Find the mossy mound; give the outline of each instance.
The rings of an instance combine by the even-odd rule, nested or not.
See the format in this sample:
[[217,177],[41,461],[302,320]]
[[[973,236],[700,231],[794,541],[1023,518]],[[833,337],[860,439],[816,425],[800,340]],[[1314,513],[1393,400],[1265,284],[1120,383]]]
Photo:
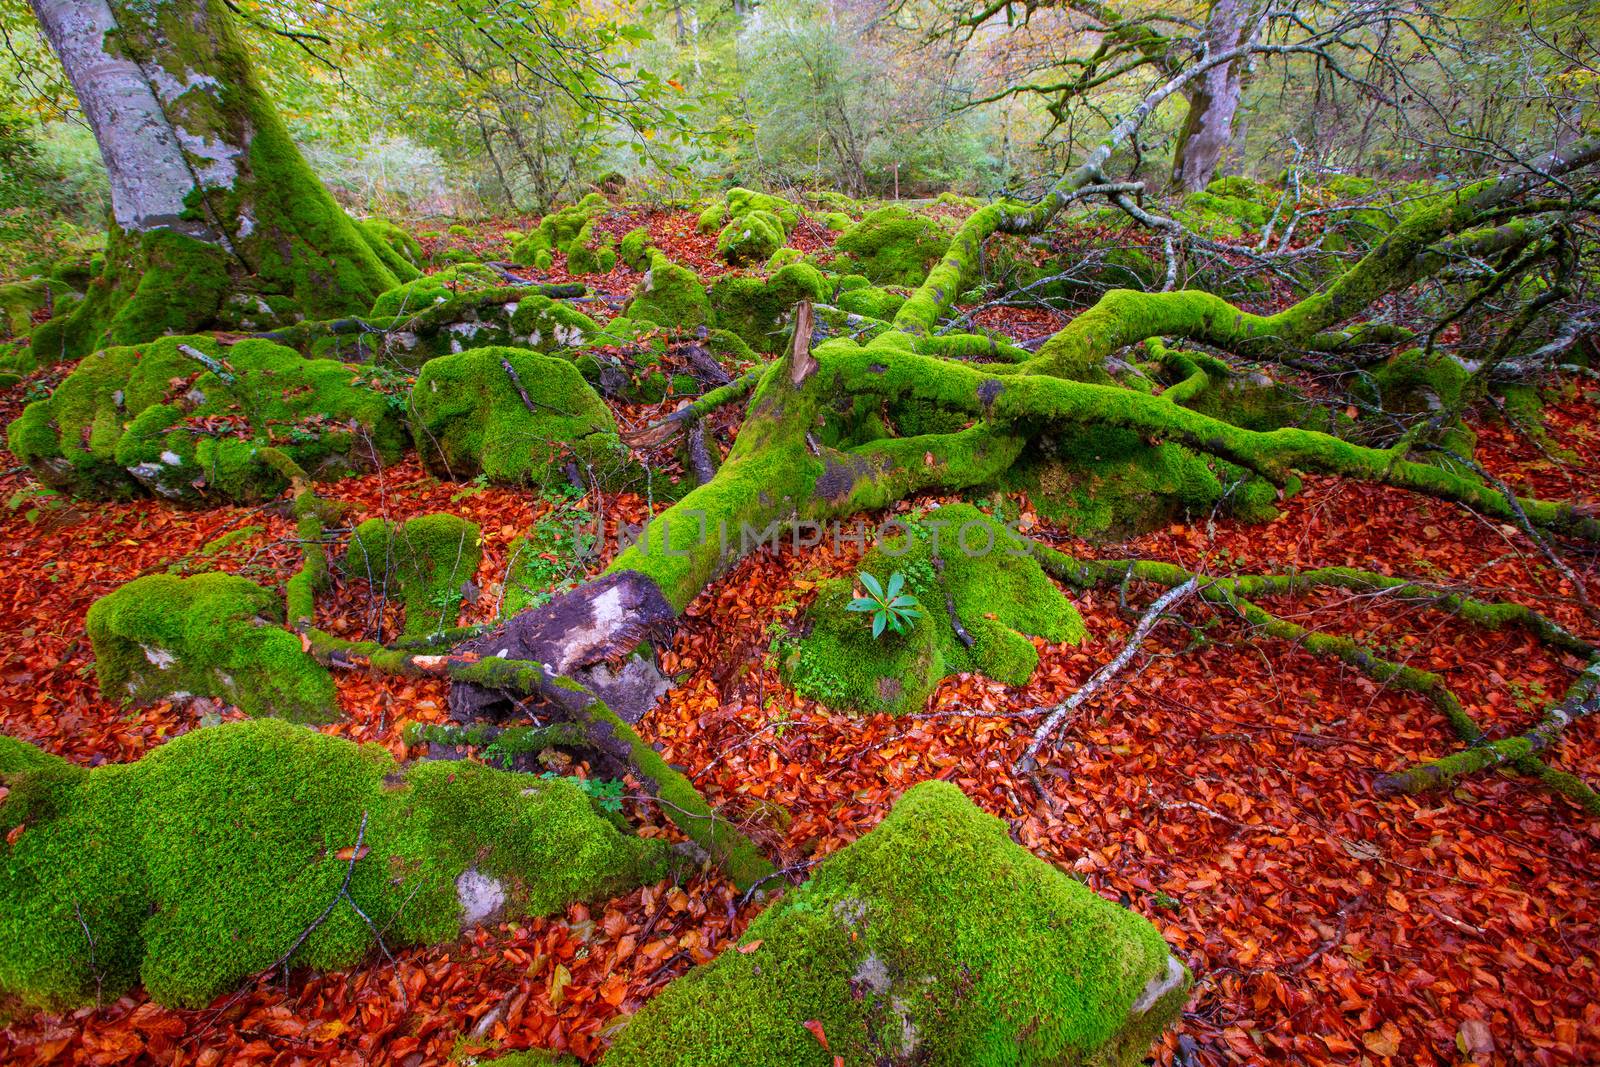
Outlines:
[[[1086,1064],[1137,1065],[1186,1002],[1190,978],[1149,921],[1105,899],[1010,841],[1005,823],[977,809],[955,785],[928,781],[906,792],[880,826],[818,866],[806,884],[760,915],[745,932],[741,945],[679,979],[646,1004],[621,1033],[602,1062],[607,1067],[709,1067],[825,1063],[835,1054],[850,1064],[885,1063],[954,1067]],[[806,1022],[818,1022],[830,1045],[824,1053]]]
[[650,261],[650,234],[646,227],[637,227],[623,236],[618,247],[618,257],[629,268],[641,271],[648,269]]
[[913,286],[921,284],[934,264],[944,255],[951,236],[935,221],[898,206],[888,206],[871,212],[840,235],[835,246],[840,255],[834,264],[836,270],[865,274],[874,284]]
[[727,275],[717,280],[711,288],[710,302],[715,325],[740,337],[755,351],[775,354],[782,346],[784,334],[796,304],[802,300],[822,301],[830,294],[831,288],[819,270],[807,263],[794,263],[782,268],[768,278]]
[[161,574],[136,578],[92,604],[85,623],[91,640],[101,692],[107,699],[149,702],[182,693],[220,698],[254,716],[274,716],[301,722],[329,722],[339,716],[334,685],[327,671],[304,651],[298,637],[283,629],[283,609],[276,595],[243,578],[220,573],[206,573],[184,578]]
[[892,320],[906,300],[905,296],[874,286],[866,286],[840,292],[834,304],[843,311],[887,321]]
[[65,281],[47,277],[37,277],[0,285],[0,342],[26,340],[33,331],[35,313],[58,315],[66,313],[81,296],[82,288],[76,289]]
[[771,212],[756,210],[731,219],[719,234],[715,252],[731,265],[746,265],[765,261],[784,245],[786,235],[782,222]]
[[651,251],[649,258],[649,268],[635,290],[624,313],[631,319],[652,322],[665,327],[693,328],[704,325],[709,321],[709,304],[704,286],[693,270],[675,264],[659,251]]
[[411,410],[416,447],[429,468],[447,477],[464,480],[481,474],[497,484],[540,486],[566,477],[564,467],[571,460],[580,472],[609,487],[632,472],[628,451],[620,442],[611,413],[571,361],[520,349],[487,347],[433,359],[424,366],[412,391]]
[[500,287],[504,282],[495,271],[476,262],[465,262],[406,282],[381,294],[376,300],[371,310],[371,316],[377,317],[415,314],[436,304],[441,304],[463,294]]
[[[516,341],[541,352],[552,353],[578,349],[590,343],[603,332],[602,327],[591,318],[564,302],[542,295],[521,298],[511,307],[509,325],[511,335]],[[463,343],[462,349],[470,346]]]
[[[60,1008],[115,998],[140,981],[160,1004],[198,1008],[295,949],[287,965],[333,969],[355,965],[373,949],[375,928],[389,947],[452,939],[463,926],[502,913],[511,918],[553,913],[576,901],[606,898],[664,874],[665,845],[621,833],[573,784],[458,762],[414,764],[403,771],[380,745],[363,746],[279,721],[261,720],[196,730],[157,749],[137,763],[87,770],[0,736],[0,836],[13,832],[0,847],[0,989],[35,1003]],[[348,898],[338,894],[348,874]]]
[[712,202],[702,211],[697,221],[697,229],[702,233],[712,233],[755,212],[763,212],[772,216],[778,221],[785,236],[792,231],[803,216],[802,208],[783,198],[739,187],[729,189],[723,198]]
[[[1038,663],[1038,652],[1026,634],[1054,642],[1083,640],[1086,634],[1081,617],[1037,563],[1020,537],[971,505],[954,503],[917,517],[866,555],[858,568],[885,583],[895,571],[905,575],[905,589],[920,601],[922,614],[905,634],[872,635],[869,615],[846,610],[855,595],[853,578],[825,582],[806,617],[811,629],[785,663],[788,675],[798,692],[835,706],[896,714],[921,711],[937,682],[950,675],[973,670],[1010,685],[1025,685]],[[952,612],[967,636],[957,633]]]
[[84,358],[49,398],[30,404],[8,428],[8,445],[45,483],[83,495],[127,495],[141,488],[166,498],[191,502],[218,500],[251,501],[273,497],[289,484],[284,456],[316,478],[330,478],[395,461],[404,449],[404,430],[389,396],[360,382],[363,369],[330,360],[305,359],[293,350],[255,338],[224,348],[211,336],[179,336],[138,345],[104,349]]
[[344,567],[346,574],[369,581],[375,593],[395,591],[404,607],[405,636],[425,636],[455,625],[468,583],[474,580],[482,554],[479,526],[453,515],[439,513],[415,517],[401,524],[375,518],[358,525],[345,552]]

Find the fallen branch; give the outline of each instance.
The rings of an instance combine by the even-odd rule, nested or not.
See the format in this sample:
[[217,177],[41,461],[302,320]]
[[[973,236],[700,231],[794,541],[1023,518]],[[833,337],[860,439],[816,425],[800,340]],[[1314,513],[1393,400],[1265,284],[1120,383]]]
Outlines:
[[1156,600],[1141,619],[1133,634],[1115,658],[1100,668],[1071,696],[1053,709],[1049,717],[1038,729],[1026,750],[1014,765],[1015,772],[1031,774],[1038,769],[1037,753],[1070,713],[1095,695],[1132,660],[1142,643],[1167,612],[1195,593],[1199,587],[1199,576],[1191,576],[1187,581],[1169,590]]

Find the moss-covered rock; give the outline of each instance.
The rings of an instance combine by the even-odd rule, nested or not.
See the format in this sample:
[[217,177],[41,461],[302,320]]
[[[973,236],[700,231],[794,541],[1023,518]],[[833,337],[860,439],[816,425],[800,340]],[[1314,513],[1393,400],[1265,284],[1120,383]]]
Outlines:
[[475,577],[482,556],[480,531],[478,525],[450,514],[437,513],[415,517],[399,524],[379,518],[368,519],[357,527],[347,547],[343,568],[348,576],[365,579],[376,593],[396,594],[403,605],[405,636],[427,636],[455,625],[469,584]]
[[871,212],[840,235],[835,246],[840,254],[835,269],[863,274],[876,284],[915,286],[922,283],[931,267],[941,258],[951,238],[936,222],[902,207],[891,205]]
[[795,307],[801,300],[822,301],[830,294],[830,287],[819,270],[807,263],[794,263],[782,268],[767,279],[726,274],[712,285],[710,299],[714,325],[739,336],[757,352],[776,353],[781,347],[785,330]]
[[544,353],[553,353],[575,350],[593,342],[604,333],[599,324],[567,303],[546,296],[536,295],[518,300],[511,308],[509,323],[510,334],[517,342]]
[[416,445],[426,465],[445,476],[463,480],[481,474],[497,484],[542,485],[565,478],[564,467],[571,460],[581,472],[608,486],[631,473],[630,459],[617,434],[612,414],[570,360],[518,349],[488,347],[434,359],[424,366],[413,389],[410,408]]
[[378,297],[371,310],[371,315],[375,317],[415,314],[436,304],[442,304],[462,294],[502,287],[503,281],[494,270],[475,262],[468,262],[451,266],[439,271],[413,279],[385,292]]
[[[909,790],[877,828],[819,865],[805,884],[758,917],[745,932],[741,946],[679,979],[645,1005],[613,1043],[604,1067],[734,1067],[824,1063],[835,1054],[848,1063],[924,1064],[930,1067],[984,1067],[1077,1064],[1117,1067],[1139,1063],[1185,1004],[1190,977],[1149,922],[1102,897],[1010,841],[1004,822],[979,810],[954,785],[928,781]],[[826,1053],[804,1023],[818,1022],[830,1045]]]
[[841,292],[835,301],[835,305],[844,311],[886,321],[891,320],[905,302],[906,297],[875,286],[868,286]]
[[196,730],[155,750],[137,763],[87,770],[0,736],[0,836],[14,830],[0,846],[0,990],[57,1008],[115,998],[140,981],[159,1003],[197,1008],[289,954],[287,965],[334,969],[356,964],[374,947],[376,929],[389,947],[451,939],[465,926],[501,914],[512,918],[553,913],[576,901],[606,898],[663,874],[665,846],[619,832],[573,784],[458,762],[420,763],[401,771],[387,752],[269,719]]
[[283,609],[276,595],[245,579],[221,573],[206,573],[184,578],[160,574],[136,578],[92,604],[85,623],[92,644],[101,692],[107,699],[146,702],[184,694],[214,697],[238,706],[248,714],[314,722],[332,721],[338,713],[333,681],[325,669],[303,651],[300,639],[282,628]]
[[396,460],[405,445],[401,421],[388,395],[361,382],[362,369],[324,359],[307,360],[291,349],[255,338],[223,348],[213,336],[161,338],[148,344],[105,349],[86,357],[49,398],[30,404],[8,428],[9,448],[49,484],[85,495],[123,495],[141,488],[164,497],[190,502],[263,499],[278,494],[289,482],[284,457],[316,477],[333,477]]
[[625,312],[629,318],[668,327],[692,328],[705,325],[709,318],[709,305],[705,288],[696,274],[688,268],[674,264],[658,251],[651,251],[648,269],[636,288]]
[[905,589],[921,603],[921,615],[907,633],[873,637],[869,615],[846,610],[855,595],[853,578],[825,582],[806,617],[811,629],[788,659],[785,668],[797,691],[831,705],[898,714],[920,711],[939,680],[952,674],[973,670],[1011,685],[1026,685],[1038,663],[1038,653],[1026,634],[1054,642],[1082,640],[1086,635],[1080,615],[1044,573],[1020,537],[970,504],[945,505],[915,519],[864,556],[859,568],[885,583],[894,572],[904,575]]
[[36,277],[0,286],[0,342],[23,340],[29,337],[33,330],[35,313],[43,313],[47,318],[67,312],[81,295],[81,289],[76,290],[67,282],[53,278]]
[[[577,203],[542,217],[537,229],[514,244],[511,252],[513,263],[549,270],[556,254],[567,257],[567,268],[570,273],[584,273],[600,270],[609,270],[614,266],[616,253],[608,235],[596,233],[594,221],[610,209],[609,201],[600,193],[590,193]],[[601,265],[609,254],[609,265]]]
[[732,218],[719,234],[716,251],[721,258],[733,265],[745,265],[765,261],[783,246],[786,236],[781,220],[770,212],[757,210]]
[[641,271],[647,270],[650,262],[650,234],[646,227],[637,227],[623,236],[618,247],[618,257],[629,268]]

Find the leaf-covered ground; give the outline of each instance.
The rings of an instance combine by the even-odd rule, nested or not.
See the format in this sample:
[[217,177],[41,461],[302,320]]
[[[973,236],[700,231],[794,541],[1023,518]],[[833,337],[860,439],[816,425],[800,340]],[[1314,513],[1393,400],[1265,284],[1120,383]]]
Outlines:
[[[1074,597],[1094,636],[1084,647],[1041,645],[1041,668],[1024,691],[968,676],[946,680],[926,713],[897,719],[838,715],[796,696],[778,680],[769,629],[803,609],[817,580],[849,572],[859,549],[828,545],[748,557],[694,602],[663,660],[682,681],[641,724],[641,731],[800,879],[806,865],[874,827],[904,788],[933,776],[956,782],[1029,848],[1152,919],[1198,977],[1183,1023],[1156,1052],[1159,1063],[1567,1064],[1600,1061],[1600,824],[1520,777],[1480,774],[1446,794],[1379,799],[1371,786],[1377,775],[1455,749],[1448,727],[1428,703],[1223,620],[1204,649],[1184,651],[1189,634],[1163,626],[1119,687],[1074,718],[1036,786],[1009,771],[1039,721],[1026,710],[1062,700],[1118,650],[1133,624],[1113,592]],[[757,912],[722,877],[709,873],[543,921],[482,929],[459,941],[340,974],[269,976],[201,1011],[169,1011],[135,996],[68,1015],[22,1014],[0,1036],[5,1063],[436,1063],[483,1048],[551,1047],[594,1058],[611,1028],[672,979],[719,952]],[[299,560],[282,504],[181,512],[159,502],[65,503],[37,496],[29,475],[12,469],[0,481],[0,598],[0,729],[87,764],[132,760],[222,708],[160,705],[129,710],[98,697],[83,618],[93,600],[143,572],[219,568],[279,583]],[[1455,584],[1526,603],[1593,637],[1568,588],[1521,533],[1446,504],[1339,479],[1314,478],[1271,525],[1197,519],[1118,545],[1088,547],[1037,521],[1031,532],[1082,555],[1159,557],[1220,575],[1341,564]],[[1337,592],[1266,604],[1307,627],[1357,634],[1392,658],[1444,674],[1477,722],[1496,735],[1526,729],[1567,685],[1573,669],[1520,630],[1489,633],[1393,598]],[[486,547],[469,620],[493,617],[510,542],[556,509],[601,508],[609,521],[642,519],[649,506],[636,497],[574,502],[501,488],[440,484],[410,462],[326,490],[357,505],[355,519],[450,510],[482,525]],[[1549,411],[1542,449],[1498,422],[1482,425],[1479,458],[1500,476],[1554,498],[1593,502],[1600,493],[1600,411],[1576,383]],[[349,720],[326,729],[406,755],[402,724],[445,719],[444,684],[343,674],[338,681]],[[713,244],[684,212],[649,212],[614,219],[618,234],[642,223],[674,258],[713,273]],[[1600,720],[1571,727],[1553,765],[1600,780]],[[318,620],[334,633],[368,633],[376,619],[363,589],[341,587]],[[1059,327],[1046,313],[993,310],[982,320],[1024,338]],[[602,293],[625,294],[637,276],[624,269],[584,279]],[[629,804],[649,833],[669,833],[652,810]],[[0,399],[5,419],[19,411],[27,383]],[[244,530],[221,551],[203,551],[224,533]],[[621,417],[636,424],[657,412],[628,409]]]

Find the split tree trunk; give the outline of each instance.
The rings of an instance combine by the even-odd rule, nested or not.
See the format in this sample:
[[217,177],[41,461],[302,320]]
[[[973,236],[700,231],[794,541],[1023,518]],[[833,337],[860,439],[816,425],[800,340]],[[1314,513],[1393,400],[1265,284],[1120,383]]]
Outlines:
[[220,0],[31,0],[39,23],[64,67],[100,147],[110,178],[113,224],[106,269],[75,314],[36,331],[33,350],[43,360],[77,357],[103,344],[136,343],[165,333],[274,324],[297,315],[324,318],[366,310],[378,294],[416,272],[381,241],[369,239],[312,174],[256,80],[231,16]]

